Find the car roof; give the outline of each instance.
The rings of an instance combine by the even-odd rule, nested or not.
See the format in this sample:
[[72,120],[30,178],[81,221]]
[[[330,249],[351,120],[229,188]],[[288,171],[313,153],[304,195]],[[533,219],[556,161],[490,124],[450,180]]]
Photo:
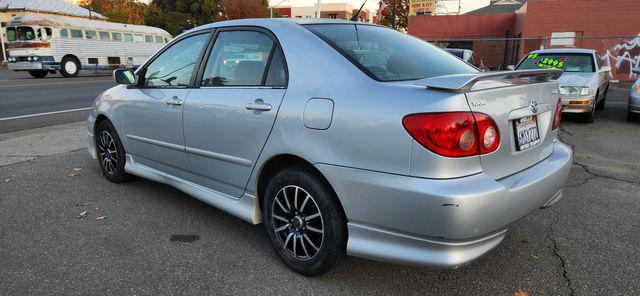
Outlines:
[[540,54],[547,53],[569,53],[588,54],[592,54],[596,52],[595,50],[591,49],[570,48],[557,48],[555,49],[551,49],[537,50],[530,52],[532,53],[536,53]]
[[252,18],[248,19],[239,19],[216,22],[200,26],[189,31],[195,31],[212,28],[228,26],[270,26],[284,24],[296,24],[300,25],[321,24],[353,24],[366,25],[379,26],[371,23],[356,22],[347,20],[334,19],[318,18]]

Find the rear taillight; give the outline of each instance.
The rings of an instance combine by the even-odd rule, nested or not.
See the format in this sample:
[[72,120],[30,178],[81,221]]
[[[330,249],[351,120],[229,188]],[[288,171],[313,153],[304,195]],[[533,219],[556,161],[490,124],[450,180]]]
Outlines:
[[563,106],[562,103],[561,99],[559,98],[557,102],[556,108],[555,110],[553,123],[552,128],[553,131],[559,127],[561,121],[562,111]]
[[462,157],[483,154],[493,152],[498,148],[500,140],[499,131],[495,122],[487,115],[482,113],[460,112],[448,112],[446,113],[426,113],[406,115],[403,119],[403,126],[416,141],[429,150],[440,155],[451,157]]

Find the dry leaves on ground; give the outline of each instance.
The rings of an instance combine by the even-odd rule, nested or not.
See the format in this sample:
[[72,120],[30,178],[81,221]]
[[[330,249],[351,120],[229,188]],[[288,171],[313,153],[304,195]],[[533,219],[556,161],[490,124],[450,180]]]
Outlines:
[[80,175],[80,171],[83,169],[80,168],[73,168],[71,172],[68,175],[68,176],[73,177]]
[[83,211],[82,213],[81,211],[78,217],[80,219],[86,218],[88,214],[88,211]]
[[101,220],[105,220],[108,218],[105,216],[100,216],[96,217],[96,220],[101,221]]

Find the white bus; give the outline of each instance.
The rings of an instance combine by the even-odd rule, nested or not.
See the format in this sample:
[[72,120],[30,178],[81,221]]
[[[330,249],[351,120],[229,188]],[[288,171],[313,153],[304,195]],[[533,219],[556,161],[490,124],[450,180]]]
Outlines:
[[171,35],[167,32],[159,28],[61,16],[46,16],[34,14],[23,14],[12,17],[6,29],[9,69],[16,71],[27,71],[35,78],[44,78],[48,73],[55,74],[57,70],[65,77],[76,77],[80,70],[103,70],[124,67],[134,68],[140,65],[148,58],[170,41]]

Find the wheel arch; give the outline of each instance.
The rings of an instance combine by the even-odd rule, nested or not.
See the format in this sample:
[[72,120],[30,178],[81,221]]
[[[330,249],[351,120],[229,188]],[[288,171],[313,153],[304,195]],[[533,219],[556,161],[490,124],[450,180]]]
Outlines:
[[263,163],[257,175],[256,197],[258,209],[255,211],[260,213],[262,219],[262,209],[264,200],[264,196],[269,180],[273,177],[280,171],[289,167],[297,166],[302,167],[309,171],[319,178],[324,184],[333,194],[336,199],[336,205],[341,213],[344,215],[346,222],[348,220],[340,199],[335,190],[329,181],[312,163],[301,157],[291,154],[281,154],[273,156]]

